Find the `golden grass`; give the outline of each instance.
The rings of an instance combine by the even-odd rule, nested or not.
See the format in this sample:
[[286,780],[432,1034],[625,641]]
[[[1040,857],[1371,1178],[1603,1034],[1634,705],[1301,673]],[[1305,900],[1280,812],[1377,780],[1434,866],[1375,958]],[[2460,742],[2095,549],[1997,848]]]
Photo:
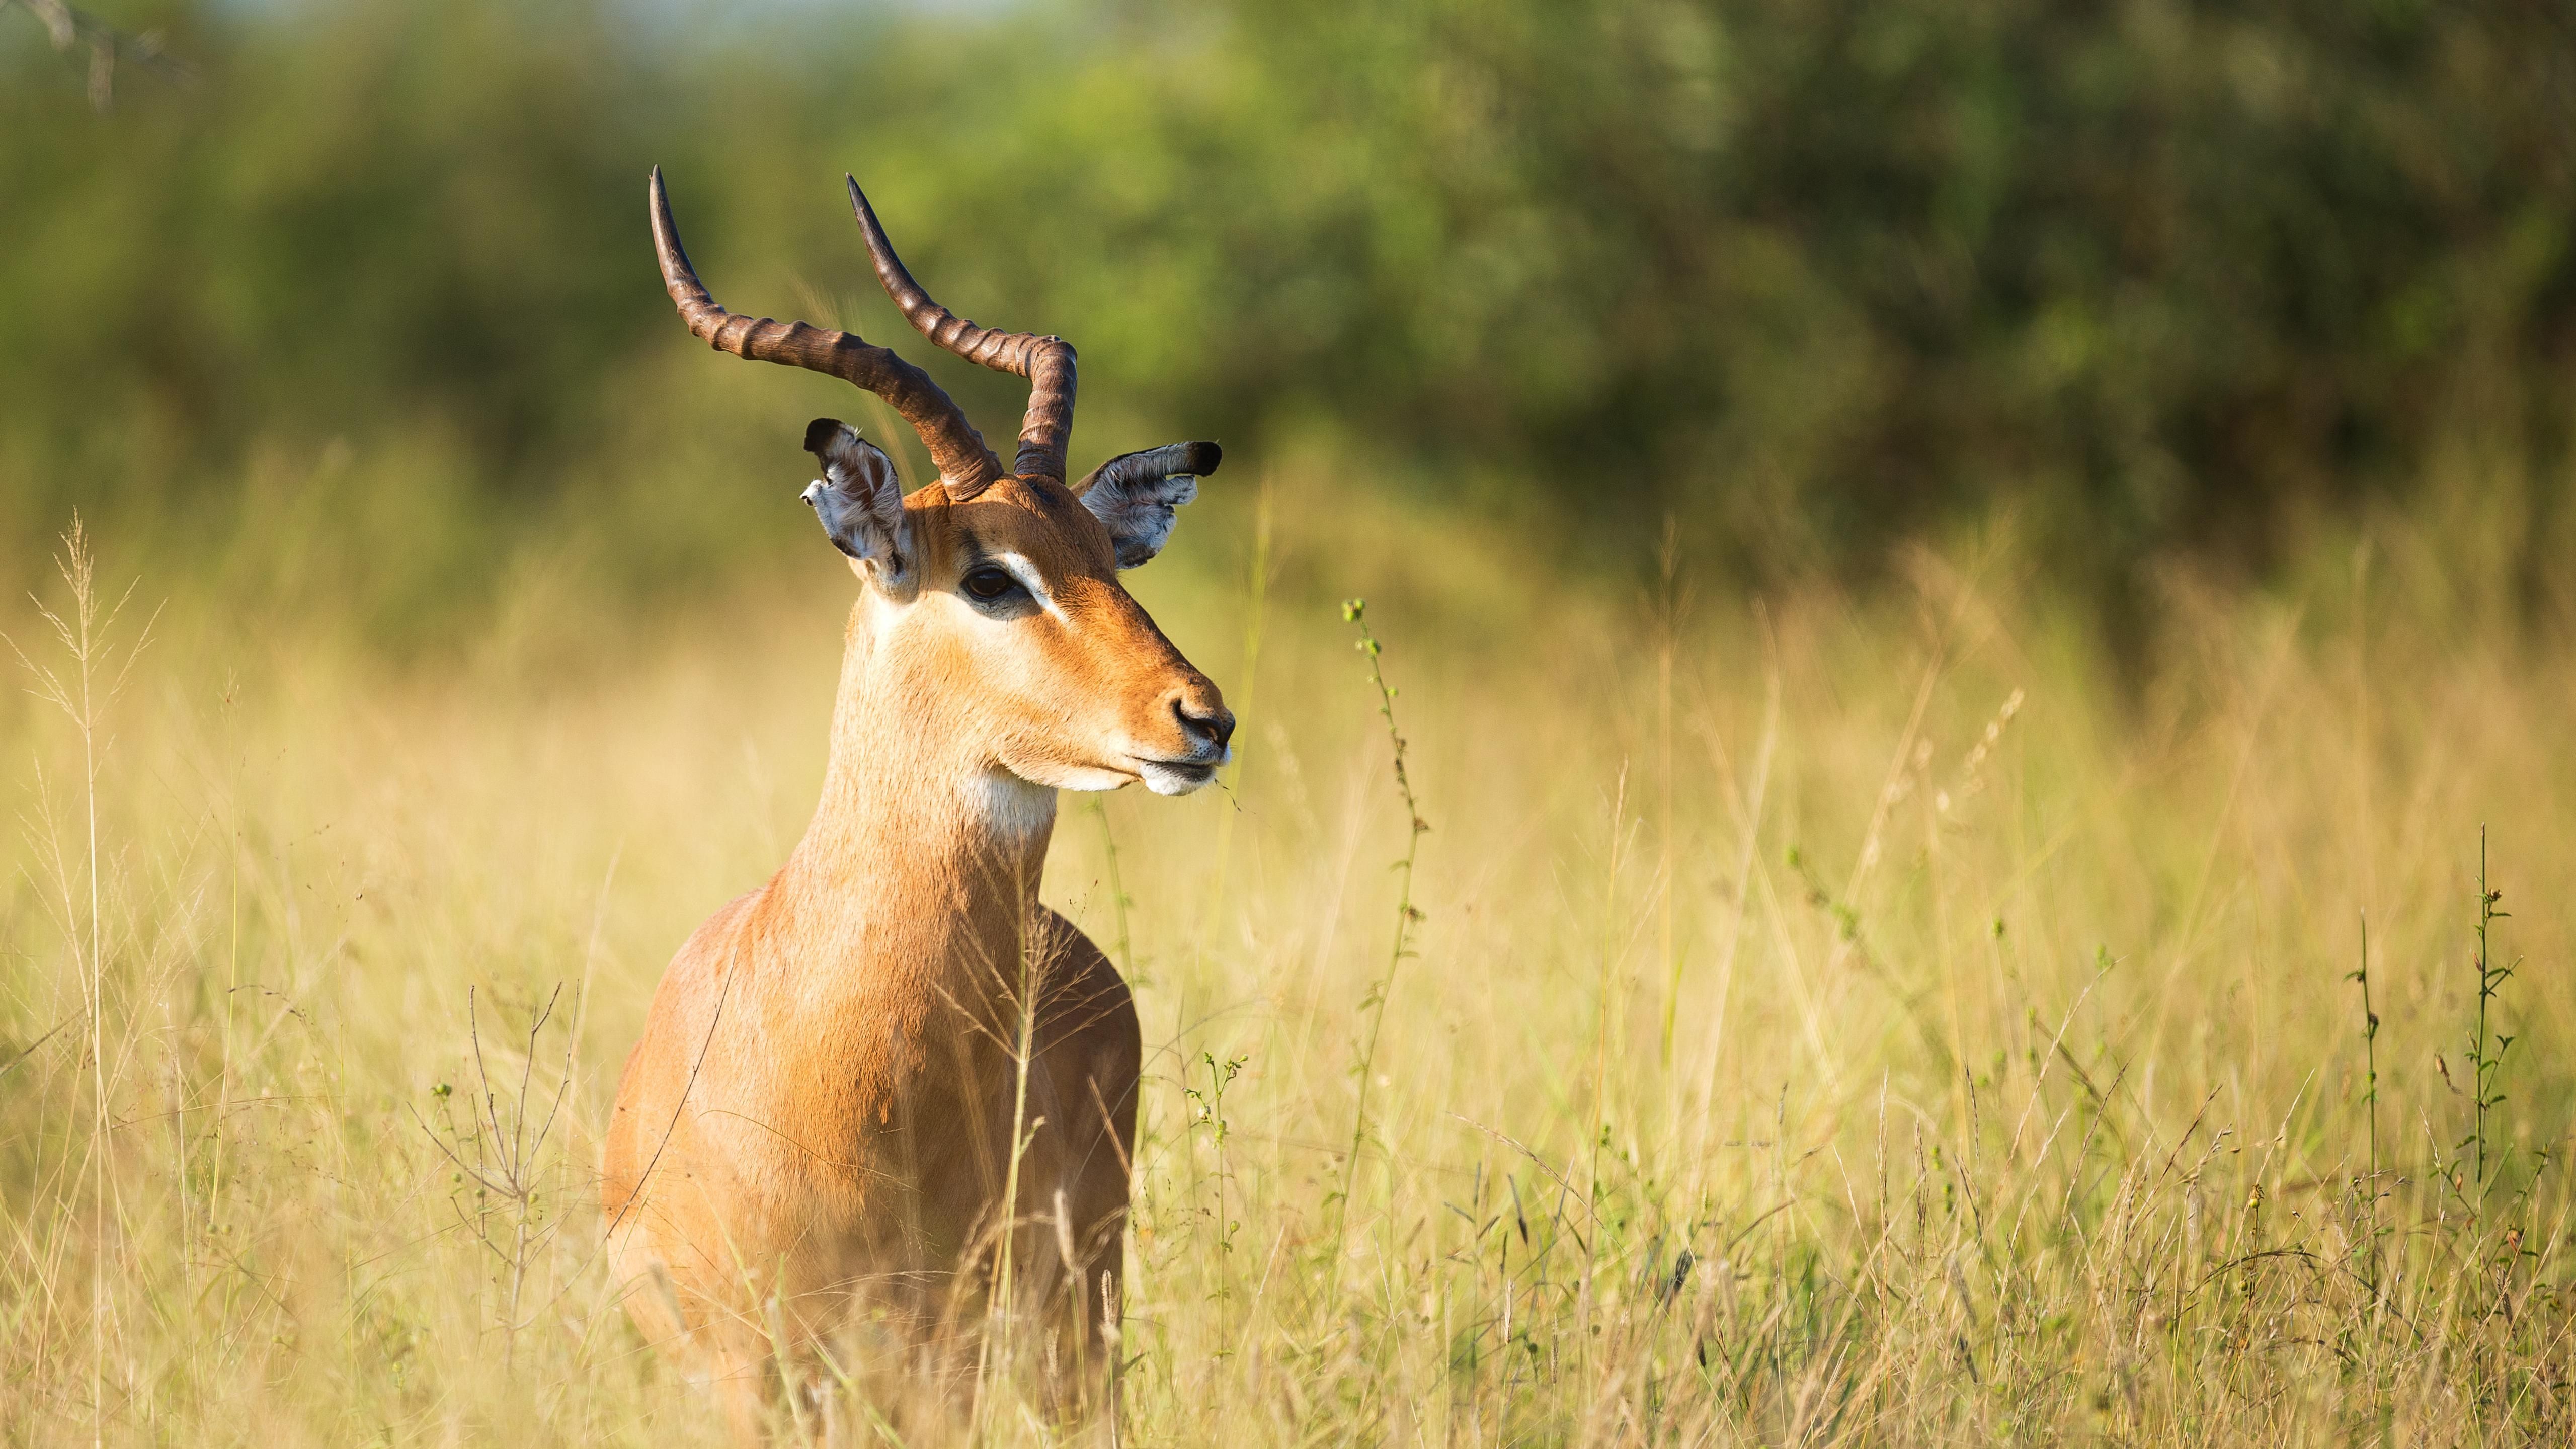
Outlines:
[[[1885,595],[1691,593],[1687,558],[1636,593],[1548,581],[1544,550],[1311,486],[1249,588],[1250,502],[1213,501],[1138,590],[1246,717],[1229,791],[1066,802],[1048,894],[1125,962],[1147,1023],[1123,1425],[1128,1443],[2565,1443],[2570,1432],[2569,1264],[2559,1145],[2569,1113],[2576,649],[2503,626],[2503,591],[2402,519],[2312,550],[2312,567],[2269,595],[2168,581],[2153,661],[2118,660],[2014,579],[2010,547],[1926,550]],[[14,835],[0,895],[0,1443],[669,1444],[715,1437],[713,1409],[639,1345],[595,1255],[594,1132],[663,960],[697,919],[776,865],[812,803],[847,577],[818,545],[779,583],[644,621],[527,568],[474,644],[396,668],[306,622],[179,586],[122,689],[0,705]],[[2497,1036],[2486,1181],[2470,1159],[2480,827],[2499,887]],[[1396,947],[1407,826],[1376,695],[1337,600],[1365,591],[1423,817],[1409,948]],[[8,630],[35,663],[76,682],[76,654],[25,613]],[[2367,913],[2378,1076],[2374,1115],[2356,970]],[[1016,1409],[985,1413],[983,1438],[1048,1437]],[[130,653],[153,582],[105,636]],[[110,538],[93,597],[123,588]]]

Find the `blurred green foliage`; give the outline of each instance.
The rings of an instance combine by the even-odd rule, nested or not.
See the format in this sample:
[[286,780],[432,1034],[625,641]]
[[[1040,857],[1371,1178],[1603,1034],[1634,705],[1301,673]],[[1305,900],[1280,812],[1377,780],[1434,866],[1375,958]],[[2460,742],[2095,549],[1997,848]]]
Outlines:
[[[874,291],[837,179],[856,171],[919,275],[963,314],[1074,339],[1084,362],[1076,462],[1178,435],[1223,437],[1239,467],[1291,456],[1567,528],[1573,552],[1621,558],[1673,515],[1746,571],[1870,567],[1896,538],[2014,507],[2039,556],[2110,598],[2148,561],[2179,550],[2259,570],[2303,520],[2466,478],[2524,490],[2535,578],[2566,531],[2576,359],[2576,8],[2533,0],[2274,0],[2270,3],[1828,0],[1698,3],[1431,0],[1349,7],[1255,0],[845,12],[811,5],[96,3],[103,20],[163,33],[194,79],[126,75],[104,113],[23,7],[0,13],[0,557],[22,560],[73,505],[241,551],[276,529],[354,530],[373,609],[429,608],[530,528],[576,522],[646,581],[719,566],[748,498],[776,504],[803,478],[799,424],[818,410],[871,417],[838,383],[710,358],[674,321],[650,261],[642,178],[661,161],[700,270],[735,310],[841,323],[927,356]],[[947,361],[933,368],[995,434],[1017,419],[1015,384]]]

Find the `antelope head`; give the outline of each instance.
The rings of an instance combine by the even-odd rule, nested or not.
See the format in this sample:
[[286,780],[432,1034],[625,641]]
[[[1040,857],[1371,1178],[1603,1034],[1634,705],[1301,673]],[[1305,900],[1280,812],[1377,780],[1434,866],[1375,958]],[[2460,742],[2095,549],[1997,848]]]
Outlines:
[[725,312],[698,279],[680,242],[658,166],[648,188],[655,244],[667,289],[693,333],[729,354],[834,374],[884,399],[921,437],[940,478],[905,497],[892,459],[839,419],[814,419],[804,439],[825,473],[803,491],[830,542],[846,557],[862,586],[853,646],[898,663],[916,687],[940,692],[985,760],[1036,786],[1102,791],[1140,780],[1158,794],[1183,794],[1207,784],[1227,760],[1234,721],[1217,688],[1173,647],[1117,577],[1160,553],[1180,508],[1222,456],[1215,442],[1181,443],[1116,457],[1068,485],[1065,460],[1076,386],[1075,349],[1060,338],[985,329],[937,305],[906,271],[853,178],[847,192],[880,280],[910,323],[941,347],[980,364],[1029,379],[1032,388],[1013,471],[1007,473],[959,408],[919,367],[852,334]]

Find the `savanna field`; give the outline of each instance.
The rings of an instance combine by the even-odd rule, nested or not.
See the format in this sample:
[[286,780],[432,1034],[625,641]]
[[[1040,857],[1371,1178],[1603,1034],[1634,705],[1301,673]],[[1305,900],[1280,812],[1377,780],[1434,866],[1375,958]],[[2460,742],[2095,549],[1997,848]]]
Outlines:
[[[2565,1444],[2576,1404],[2565,1140],[2571,1105],[2576,648],[2496,562],[2520,525],[2512,488],[2434,488],[2424,506],[2316,528],[2263,587],[2171,567],[2118,643],[2042,584],[2010,519],[1900,551],[1875,584],[1735,585],[1687,531],[1635,576],[1565,571],[1550,540],[1386,497],[1354,477],[1243,458],[1210,483],[1170,555],[1130,583],[1244,720],[1223,791],[1063,798],[1046,889],[1135,983],[1146,1035],[1118,1433],[1127,1444]],[[662,964],[699,919],[778,865],[813,807],[850,580],[777,478],[728,493],[775,516],[776,562],[636,610],[539,545],[494,565],[494,597],[459,638],[382,650],[308,595],[295,607],[102,529],[63,546],[71,572],[9,581],[0,965],[0,1443],[304,1445],[713,1443],[718,1416],[629,1326],[598,1254],[597,1133]],[[1109,1429],[1055,1427],[999,1371],[944,1423],[841,1405],[849,1442],[1105,1442]],[[282,529],[244,534],[279,557],[329,546]]]

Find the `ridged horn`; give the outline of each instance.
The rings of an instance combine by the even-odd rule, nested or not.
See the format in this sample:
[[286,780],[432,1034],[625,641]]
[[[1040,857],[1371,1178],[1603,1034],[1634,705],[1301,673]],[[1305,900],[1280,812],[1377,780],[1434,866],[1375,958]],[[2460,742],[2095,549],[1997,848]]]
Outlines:
[[[666,288],[690,331],[717,349],[743,358],[802,368],[838,377],[884,399],[917,433],[953,497],[972,497],[1002,473],[1001,464],[960,408],[926,373],[887,348],[868,343],[853,333],[730,313],[716,303],[695,272],[682,245],[658,164],[650,173],[648,195],[653,240]],[[1067,348],[1065,396],[1070,407],[1070,352]]]
[[956,316],[929,296],[903,265],[854,177],[845,176],[850,201],[882,285],[909,322],[922,334],[950,352],[991,369],[1027,378],[1032,388],[1018,445],[1015,472],[1022,476],[1042,476],[1062,483],[1066,477],[1066,455],[1077,387],[1075,349],[1060,337],[990,329]]

